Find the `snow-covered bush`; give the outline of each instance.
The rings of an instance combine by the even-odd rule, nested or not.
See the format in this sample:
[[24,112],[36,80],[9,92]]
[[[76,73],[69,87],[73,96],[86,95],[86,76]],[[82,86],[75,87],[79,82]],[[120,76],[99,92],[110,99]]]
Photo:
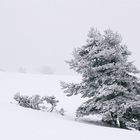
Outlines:
[[125,128],[127,127],[127,122],[133,122],[134,118],[136,121],[136,123],[140,121],[140,84],[139,79],[134,75],[139,72],[132,62],[128,62],[128,57],[132,53],[128,51],[127,46],[122,44],[122,38],[119,34],[114,32],[110,30],[105,30],[102,35],[98,30],[92,28],[89,32],[88,35],[87,43],[81,47],[78,48],[73,51],[73,59],[67,62],[70,66],[70,68],[74,70],[78,73],[82,75],[82,79],[81,83],[69,83],[61,82],[62,90],[63,88],[68,97],[69,96],[80,94],[82,95],[82,98],[90,98],[85,102],[77,109],[76,114],[77,117],[81,117],[86,115],[90,115],[99,114],[103,116],[101,120],[115,126]]
[[29,97],[30,96],[20,95],[19,91],[18,94],[17,92],[14,96],[14,98],[18,103],[19,105],[25,107],[39,110],[39,104],[43,103],[42,102],[42,100],[41,100],[39,95],[36,95]]
[[56,97],[52,96],[44,96],[43,98],[42,96],[42,101],[45,101],[52,106],[51,107],[49,110],[51,113],[57,105],[57,103],[60,101],[56,100]]
[[17,101],[20,106],[26,107],[30,107],[30,101],[28,96],[21,96],[19,92],[14,95],[14,99]]
[[43,103],[42,102],[40,95],[34,95],[29,98],[30,100],[30,104],[31,108],[35,109],[40,110],[39,105]]
[[[18,93],[17,93],[14,95],[14,99],[17,101],[19,105],[24,107],[40,110],[45,110],[51,112],[54,110],[57,105],[57,103],[60,101],[56,100],[56,97],[52,96],[45,96],[41,97],[40,95],[35,95],[28,97],[30,96],[20,95],[19,91]],[[49,110],[48,109],[47,105],[43,102],[45,102],[51,106]]]

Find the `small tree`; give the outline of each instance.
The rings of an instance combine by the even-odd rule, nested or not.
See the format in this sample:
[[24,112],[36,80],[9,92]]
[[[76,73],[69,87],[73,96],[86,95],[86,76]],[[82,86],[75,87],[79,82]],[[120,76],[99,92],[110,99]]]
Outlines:
[[61,82],[61,85],[68,97],[69,96],[81,94],[83,99],[84,97],[90,98],[85,102],[77,109],[76,114],[77,117],[81,117],[86,115],[95,114],[100,114],[103,116],[101,120],[115,126],[124,128],[127,127],[127,123],[132,124],[132,122],[140,122],[140,86],[139,79],[134,75],[139,72],[133,64],[133,63],[128,61],[128,57],[131,53],[128,51],[127,46],[122,44],[122,39],[120,35],[110,30],[105,30],[102,35],[98,30],[91,28],[88,34],[87,44],[77,49],[74,49],[73,54],[73,59],[67,62],[70,66],[70,68],[74,70],[78,73],[82,75],[82,79],[81,83],[69,83]]

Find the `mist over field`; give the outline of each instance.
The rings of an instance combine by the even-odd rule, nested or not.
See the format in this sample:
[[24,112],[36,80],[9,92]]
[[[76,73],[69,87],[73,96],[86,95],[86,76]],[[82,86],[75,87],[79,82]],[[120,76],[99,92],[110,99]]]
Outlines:
[[110,0],[75,0],[58,0],[60,1],[52,0],[23,0],[5,0],[0,2],[0,68],[9,71],[18,71],[20,67],[25,68],[27,72],[34,73],[39,73],[43,66],[47,66],[51,68],[55,74],[74,74],[65,63],[64,60],[67,60],[71,58],[73,48],[79,47],[85,44],[87,38],[87,34],[91,26],[95,27],[102,31],[109,28],[114,31],[118,31],[123,37],[123,42],[127,44],[130,51],[132,51],[132,57],[131,59],[135,61],[136,66],[140,69],[139,56],[139,48],[140,44],[139,39],[139,34],[140,30],[139,26],[140,22],[139,18],[140,8],[140,4],[139,0],[118,0],[114,1]]

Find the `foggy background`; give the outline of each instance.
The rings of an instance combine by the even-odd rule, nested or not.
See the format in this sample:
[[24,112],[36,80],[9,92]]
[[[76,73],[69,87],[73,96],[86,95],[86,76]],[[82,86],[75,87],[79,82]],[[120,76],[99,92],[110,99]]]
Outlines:
[[47,68],[50,74],[73,74],[73,70],[69,70],[69,66],[63,61],[71,58],[72,51],[74,47],[79,47],[84,44],[87,38],[87,34],[90,27],[94,27],[102,31],[102,30],[110,28],[114,31],[118,31],[122,35],[123,39],[123,43],[127,44],[129,50],[132,51],[132,55],[131,60],[135,60],[136,65],[140,70],[140,61],[139,63],[140,53],[140,4],[139,0],[1,0],[0,3],[0,70],[12,71],[35,73],[43,73]]

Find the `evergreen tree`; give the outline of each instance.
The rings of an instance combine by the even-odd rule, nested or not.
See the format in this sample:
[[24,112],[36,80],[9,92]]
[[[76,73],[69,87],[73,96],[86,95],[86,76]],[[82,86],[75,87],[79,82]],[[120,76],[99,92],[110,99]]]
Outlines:
[[82,75],[82,79],[81,83],[69,83],[61,82],[61,85],[68,97],[69,96],[81,94],[83,98],[87,97],[89,99],[85,102],[77,109],[76,114],[77,117],[81,117],[87,115],[98,114],[102,115],[102,121],[103,121],[115,126],[124,128],[129,126],[128,125],[136,122],[138,124],[140,120],[140,84],[138,79],[135,74],[139,73],[139,72],[132,62],[128,62],[128,58],[131,54],[131,52],[127,50],[127,46],[122,44],[122,38],[119,34],[114,32],[110,30],[105,30],[102,35],[98,30],[91,28],[89,32],[87,41],[85,45],[76,49],[74,49],[73,54],[73,59],[69,61],[66,61],[70,66],[71,69]]

